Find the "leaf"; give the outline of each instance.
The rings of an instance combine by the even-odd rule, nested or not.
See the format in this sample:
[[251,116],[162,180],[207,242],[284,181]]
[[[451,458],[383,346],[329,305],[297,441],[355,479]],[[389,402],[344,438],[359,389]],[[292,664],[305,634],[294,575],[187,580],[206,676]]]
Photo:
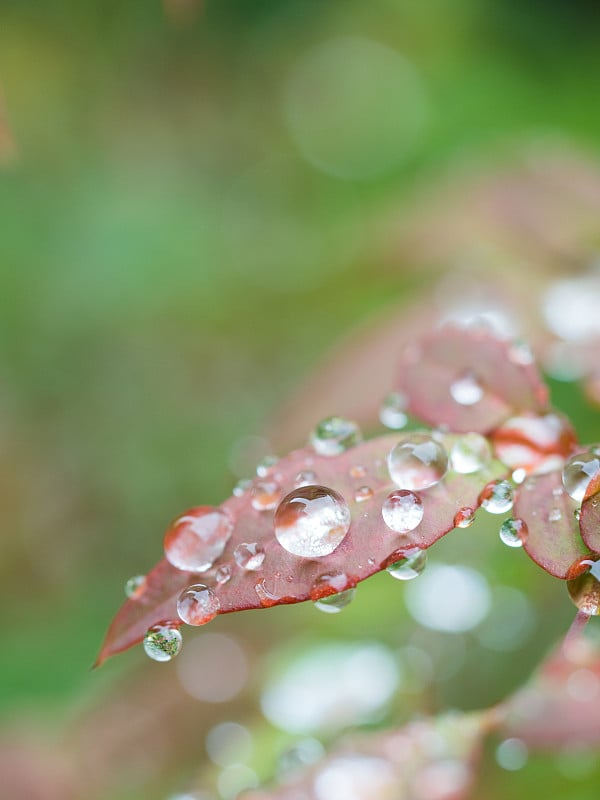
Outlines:
[[580,527],[582,537],[584,542],[593,552],[600,553],[600,471],[592,479],[588,487],[581,506]]
[[[499,338],[485,328],[468,328],[446,325],[406,350],[400,364],[398,389],[407,395],[409,411],[432,426],[446,425],[451,431],[488,433],[497,427],[510,415],[525,410],[540,412],[546,410],[548,403],[548,391],[534,363],[522,357],[518,347],[508,341]],[[464,402],[457,400],[462,395]]]
[[411,722],[395,731],[373,732],[347,738],[314,767],[305,769],[295,777],[290,776],[285,785],[274,789],[245,792],[239,800],[321,800],[334,797],[346,797],[355,800],[387,800],[400,797],[404,800],[421,800],[434,797],[443,800],[460,800],[468,796],[475,776],[474,772],[488,724],[488,714],[464,714],[455,712]]
[[[455,514],[462,507],[478,508],[478,494],[487,482],[501,476],[503,468],[495,461],[488,469],[468,476],[449,471],[440,483],[418,493],[424,505],[424,516],[417,528],[409,533],[394,533],[383,522],[381,510],[388,493],[395,488],[388,473],[386,460],[389,451],[404,437],[390,434],[358,445],[337,456],[320,456],[311,447],[295,451],[272,467],[266,478],[253,481],[255,490],[262,480],[278,482],[282,496],[293,489],[297,474],[308,469],[315,474],[311,481],[333,489],[344,497],[352,514],[350,529],[340,545],[329,555],[317,558],[298,557],[284,549],[274,536],[273,510],[259,511],[252,506],[253,489],[227,499],[221,507],[234,521],[233,532],[222,555],[208,572],[195,574],[178,570],[163,560],[149,573],[142,588],[122,606],[109,629],[97,663],[141,641],[150,626],[166,620],[178,621],[176,602],[180,592],[193,583],[202,583],[212,588],[220,603],[220,613],[305,601],[311,598],[315,581],[323,575],[342,575],[335,583],[335,593],[351,587],[417,548],[427,548],[453,528]],[[238,566],[234,558],[234,549],[243,542],[260,544],[264,549],[264,561],[259,571],[248,571]],[[231,579],[222,585],[215,582],[215,571],[224,564],[231,566]],[[369,499],[355,500],[355,492],[366,485],[374,492]],[[446,449],[451,448],[456,436],[439,437]]]
[[532,560],[553,576],[566,579],[570,567],[578,559],[589,553],[580,535],[579,526],[574,513],[579,505],[564,491],[560,471],[555,470],[546,474],[529,476],[519,489],[514,507],[514,516],[521,519],[527,524],[528,535],[523,547]]

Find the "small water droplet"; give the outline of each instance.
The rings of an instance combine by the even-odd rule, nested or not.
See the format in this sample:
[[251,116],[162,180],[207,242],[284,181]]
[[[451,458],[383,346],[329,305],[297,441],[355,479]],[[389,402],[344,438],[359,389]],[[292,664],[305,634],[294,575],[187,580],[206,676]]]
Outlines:
[[355,596],[356,591],[353,587],[337,594],[330,595],[314,602],[314,607],[320,611],[331,614],[338,613],[348,606]]
[[273,510],[279,502],[282,493],[280,485],[275,481],[269,480],[267,481],[261,481],[256,484],[252,490],[252,498],[251,503],[254,509],[261,511]]
[[260,602],[263,607],[271,607],[278,604],[282,597],[281,593],[276,587],[281,577],[276,574],[272,579],[264,578],[255,584],[255,590]]
[[574,456],[568,460],[564,467],[562,477],[563,484],[566,491],[572,498],[578,502],[582,502],[591,480],[600,469],[600,457],[591,451]]
[[237,497],[243,496],[246,492],[250,490],[252,486],[252,480],[246,479],[242,479],[233,487],[233,495]]
[[374,494],[373,489],[368,486],[361,486],[355,491],[354,498],[356,502],[363,502],[372,498]]
[[567,575],[567,586],[570,597],[575,606],[589,616],[595,616],[600,615],[600,561],[597,556],[591,556],[578,559],[569,569]]
[[234,558],[237,564],[242,568],[249,571],[255,571],[261,568],[265,558],[265,554],[262,546],[257,543],[242,543],[234,549]]
[[388,573],[398,580],[406,581],[414,579],[424,571],[427,563],[427,552],[424,550],[419,550],[389,565],[386,569]]
[[527,476],[527,471],[523,468],[516,468],[512,473],[512,479],[514,483],[518,485],[522,484]]
[[454,527],[463,529],[471,526],[475,520],[475,510],[470,507],[463,507],[455,514],[454,521]]
[[398,392],[394,392],[387,395],[383,401],[379,411],[379,418],[382,424],[386,427],[393,430],[400,430],[406,426],[408,419],[406,414],[407,402],[406,396]]
[[220,609],[220,604],[219,600],[212,589],[202,584],[194,584],[185,589],[179,596],[177,603],[177,609],[180,619],[185,623],[192,626],[200,626],[206,624],[216,617]]
[[366,477],[367,471],[365,467],[361,465],[355,465],[349,470],[350,477],[357,479]]
[[222,585],[226,583],[231,579],[232,571],[230,565],[226,564],[222,564],[215,572],[215,580],[217,584]]
[[556,522],[562,520],[562,514],[559,508],[554,508],[549,511],[548,516],[548,522]]
[[272,455],[267,455],[261,459],[256,468],[256,473],[258,477],[266,477],[273,467],[279,462],[279,457]]
[[477,433],[468,433],[459,437],[452,447],[450,455],[450,461],[452,469],[456,472],[463,474],[470,474],[479,471],[489,464],[492,456],[491,447],[486,438]]
[[564,490],[561,486],[557,486],[552,489],[552,495],[556,498],[563,496]]
[[143,646],[146,653],[151,659],[160,662],[168,662],[180,652],[182,645],[182,635],[174,623],[164,623],[155,625],[148,629],[143,641]]
[[349,588],[353,588],[352,583],[346,573],[342,572],[331,572],[320,576],[315,580],[311,588],[310,593],[311,600],[315,602],[329,596],[341,593]]
[[521,519],[517,518],[515,519],[507,519],[500,528],[499,535],[502,542],[506,545],[513,548],[522,547],[527,539],[528,533],[528,529],[526,523]]
[[576,520],[579,521],[581,516],[581,508],[576,508],[573,513]]
[[453,382],[450,387],[450,393],[452,397],[457,403],[468,406],[473,405],[480,401],[483,396],[483,389],[473,374],[468,373]]
[[145,587],[146,579],[146,575],[137,575],[128,579],[125,585],[125,594],[129,599],[139,597]]
[[520,340],[516,340],[511,345],[508,352],[509,360],[518,365],[528,365],[534,363],[535,359],[531,348],[527,342]]
[[421,523],[424,513],[424,509],[423,504],[420,498],[412,492],[407,490],[395,490],[389,494],[382,506],[382,516],[386,526],[395,532],[401,533],[413,530]]
[[514,492],[511,484],[507,481],[502,480],[489,483],[484,488],[480,494],[479,499],[481,507],[490,513],[495,514],[502,514],[508,511],[512,508],[514,500]]
[[326,556],[337,548],[349,531],[351,520],[351,513],[343,497],[332,489],[321,486],[306,486],[292,491],[282,500],[276,511],[274,521],[276,538],[285,550],[295,555],[310,558]]
[[414,433],[406,436],[392,449],[388,456],[388,467],[391,478],[400,489],[422,490],[435,485],[440,482],[446,473],[448,466],[448,459],[445,449],[428,434]]
[[355,422],[336,416],[332,416],[320,422],[311,434],[310,442],[316,452],[322,456],[333,456],[341,454],[357,444],[363,439],[359,427]]
[[299,488],[304,486],[313,485],[317,484],[317,478],[316,473],[312,470],[303,470],[296,475],[294,483],[295,488]]
[[233,530],[233,522],[227,513],[217,507],[202,506],[191,509],[174,521],[167,530],[164,541],[164,549],[167,560],[176,568],[184,571],[201,572],[207,571],[223,552]]

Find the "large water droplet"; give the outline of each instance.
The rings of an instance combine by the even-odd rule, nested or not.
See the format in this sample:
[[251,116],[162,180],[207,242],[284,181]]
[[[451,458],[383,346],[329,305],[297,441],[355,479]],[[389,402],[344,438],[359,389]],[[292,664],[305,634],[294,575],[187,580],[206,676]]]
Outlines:
[[136,598],[140,596],[146,584],[146,575],[137,575],[128,579],[125,585],[125,593],[128,598]]
[[475,510],[470,507],[463,507],[456,512],[454,519],[454,527],[463,529],[471,526],[475,520]]
[[409,490],[395,490],[389,494],[382,506],[382,516],[386,526],[395,532],[401,533],[413,530],[419,525],[423,518],[424,512],[423,504],[420,498]]
[[600,469],[600,457],[591,451],[574,456],[568,460],[564,467],[562,477],[563,484],[567,492],[572,498],[578,502],[582,502],[588,487],[593,477]]
[[497,514],[504,514],[512,508],[514,500],[514,493],[513,488],[508,481],[496,481],[487,484],[479,495],[480,506],[490,513]]
[[424,571],[427,563],[427,552],[424,550],[419,550],[389,565],[386,569],[388,573],[398,580],[406,581],[414,579]]
[[175,520],[167,530],[164,541],[164,549],[167,560],[178,569],[193,572],[203,572],[209,569],[216,560],[223,552],[233,530],[233,522],[229,515],[219,508],[202,506],[190,510]]
[[143,641],[143,646],[146,653],[151,659],[160,662],[170,661],[174,657],[180,652],[182,645],[182,636],[179,630],[174,624],[165,623],[152,626],[147,632]]
[[218,613],[220,609],[220,604],[219,600],[212,589],[202,584],[195,584],[190,586],[181,593],[177,602],[177,609],[179,617],[184,623],[194,626],[201,626],[211,621]]
[[314,602],[315,608],[323,612],[331,614],[339,613],[341,611],[350,604],[354,597],[356,592],[355,588],[351,588],[341,592],[324,597]]
[[388,467],[391,478],[400,489],[421,490],[433,486],[441,481],[446,473],[448,466],[448,459],[445,449],[428,434],[415,433],[405,436],[392,450],[388,456]]
[[342,453],[359,443],[362,439],[360,429],[355,422],[336,416],[332,416],[320,422],[311,434],[310,443],[318,454],[324,456],[334,456]]
[[393,430],[400,430],[406,426],[408,419],[405,412],[407,407],[407,398],[402,393],[394,392],[386,396],[379,410],[379,417],[382,424],[386,427]]
[[259,511],[265,511],[274,509],[279,502],[282,492],[280,485],[276,481],[270,480],[264,480],[257,483],[252,490],[252,497],[251,501],[253,508]]
[[350,510],[343,497],[332,489],[321,486],[307,486],[294,490],[284,497],[276,511],[274,521],[276,538],[285,550],[295,555],[310,558],[326,556],[337,548],[348,532],[351,521]]
[[234,558],[237,564],[242,568],[249,571],[256,571],[260,569],[265,559],[265,553],[261,545],[257,543],[242,543],[234,549]]
[[474,405],[482,399],[483,395],[483,388],[472,374],[468,373],[453,382],[450,387],[450,393],[453,399],[458,403],[462,405]]
[[590,555],[589,557],[578,559],[570,568],[567,575],[567,586],[569,594],[575,606],[589,616],[600,615],[600,562],[596,556]]
[[499,533],[500,538],[503,543],[508,546],[514,548],[522,547],[526,540],[528,535],[528,529],[526,523],[521,519],[509,519],[504,522],[500,528]]
[[463,474],[470,474],[479,471],[489,464],[492,454],[490,445],[486,438],[479,434],[474,432],[465,434],[459,437],[452,447],[450,455],[450,461],[452,469],[456,472]]

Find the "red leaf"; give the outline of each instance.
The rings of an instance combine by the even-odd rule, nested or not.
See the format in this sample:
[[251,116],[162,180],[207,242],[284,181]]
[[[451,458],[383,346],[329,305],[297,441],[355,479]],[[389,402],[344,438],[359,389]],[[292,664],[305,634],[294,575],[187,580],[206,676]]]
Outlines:
[[600,553],[600,471],[592,479],[588,487],[581,507],[580,526],[581,534],[584,542],[593,552]]
[[[193,583],[202,583],[210,586],[219,600],[221,613],[309,600],[315,583],[322,575],[346,575],[344,586],[338,579],[335,584],[335,592],[353,586],[416,548],[426,548],[454,527],[455,513],[464,506],[477,508],[479,492],[488,481],[500,476],[503,468],[496,462],[482,472],[464,475],[449,471],[440,483],[418,493],[424,505],[424,516],[417,528],[409,533],[394,533],[384,523],[381,511],[383,502],[394,487],[388,472],[386,461],[389,451],[404,437],[392,434],[363,443],[334,457],[320,456],[311,448],[295,451],[271,468],[266,480],[279,482],[282,496],[294,488],[295,476],[308,469],[314,473],[314,482],[335,490],[346,500],[352,515],[350,529],[340,545],[331,554],[317,558],[298,557],[284,549],[274,536],[273,510],[259,511],[252,506],[252,490],[228,499],[220,506],[234,519],[234,529],[223,553],[210,570],[201,574],[179,571],[163,560],[148,575],[144,586],[122,606],[109,629],[97,663],[141,641],[149,627],[162,621],[178,620],[176,602],[181,591]],[[262,545],[265,555],[263,564],[258,571],[246,571],[237,565],[233,555],[235,548],[243,542]],[[225,564],[231,566],[231,579],[222,585],[215,582],[215,570]],[[371,497],[358,499],[357,490],[366,485],[373,491]],[[447,436],[440,440],[448,450],[457,437]]]
[[525,521],[528,528],[528,535],[523,547],[536,563],[553,576],[565,579],[572,564],[578,559],[586,555],[588,551],[581,538],[579,526],[574,514],[579,505],[564,491],[560,471],[553,471],[546,474],[529,476],[519,490],[514,507],[514,517]]
[[[452,431],[488,433],[502,423],[509,415],[525,410],[540,412],[548,407],[548,391],[535,365],[522,356],[523,351],[510,342],[500,339],[484,328],[462,328],[448,325],[439,329],[416,345],[408,348],[401,362],[398,388],[407,395],[411,412],[428,423],[434,425],[447,425]],[[456,400],[462,395],[464,402]]]

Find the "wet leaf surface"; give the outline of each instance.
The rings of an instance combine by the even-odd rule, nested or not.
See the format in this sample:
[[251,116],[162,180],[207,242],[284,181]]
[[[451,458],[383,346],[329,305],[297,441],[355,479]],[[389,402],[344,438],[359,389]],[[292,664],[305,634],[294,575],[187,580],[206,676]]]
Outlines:
[[581,509],[580,524],[581,534],[584,542],[593,552],[600,553],[600,472],[591,479],[582,504]]

